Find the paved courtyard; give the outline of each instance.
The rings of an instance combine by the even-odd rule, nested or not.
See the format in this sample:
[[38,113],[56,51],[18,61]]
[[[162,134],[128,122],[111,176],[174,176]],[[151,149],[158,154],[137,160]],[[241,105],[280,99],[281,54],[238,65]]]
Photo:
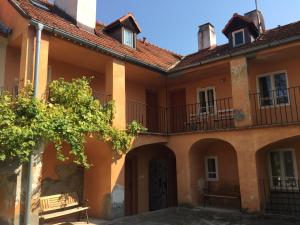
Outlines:
[[[92,220],[91,223],[97,225],[155,225],[296,225],[300,224],[300,218],[277,216],[270,215],[266,216],[257,216],[253,215],[243,214],[237,211],[234,211],[203,208],[192,209],[178,208],[172,208],[168,209],[144,214],[115,220],[111,221],[102,221]],[[81,223],[65,223],[63,224],[82,225],[87,223],[79,222]]]

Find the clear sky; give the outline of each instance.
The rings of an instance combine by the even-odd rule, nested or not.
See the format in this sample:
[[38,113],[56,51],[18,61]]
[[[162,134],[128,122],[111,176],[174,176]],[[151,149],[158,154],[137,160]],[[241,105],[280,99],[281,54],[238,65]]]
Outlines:
[[[255,0],[97,0],[97,16],[99,20],[107,24],[128,13],[129,11],[133,13],[143,32],[139,36],[140,38],[145,37],[151,42],[160,46],[182,54],[188,54],[197,51],[197,36],[198,26],[205,23],[210,22],[215,26],[218,45],[227,42],[225,37],[221,32],[227,22],[235,12],[242,14],[255,9]],[[258,0],[259,8],[262,12],[264,16],[267,29],[271,28],[300,20],[300,0]]]

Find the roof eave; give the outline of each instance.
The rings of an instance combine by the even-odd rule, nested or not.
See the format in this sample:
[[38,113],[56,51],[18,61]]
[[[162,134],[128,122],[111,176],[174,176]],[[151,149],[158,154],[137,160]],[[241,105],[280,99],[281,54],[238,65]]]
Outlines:
[[[95,50],[102,53],[127,62],[136,64],[142,66],[155,72],[158,72],[165,75],[166,74],[168,70],[166,69],[160,68],[162,67],[152,65],[136,58],[118,52],[103,46],[95,44],[94,43],[81,38],[77,36],[71,34],[63,30],[50,26],[46,24],[42,23],[44,25],[44,29],[49,32],[59,36],[65,37],[65,38],[75,42],[80,43],[88,48]],[[42,22],[35,19],[30,19],[29,22],[32,26],[37,26],[37,24]]]
[[204,65],[222,60],[223,60],[247,54],[253,53],[275,47],[292,42],[296,41],[300,41],[300,35],[296,35],[289,38],[284,39],[275,41],[248,49],[245,49],[232,53],[225,54],[221,56],[212,58],[210,59],[202,60],[198,62],[181,68],[175,69],[171,71],[168,72],[168,75],[176,75],[184,71],[185,70],[193,68],[199,66]]

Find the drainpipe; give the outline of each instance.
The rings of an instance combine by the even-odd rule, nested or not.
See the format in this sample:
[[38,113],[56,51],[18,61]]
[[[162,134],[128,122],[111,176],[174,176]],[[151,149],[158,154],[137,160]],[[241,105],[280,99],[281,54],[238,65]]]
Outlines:
[[[41,36],[42,31],[44,27],[43,24],[39,23],[36,26],[36,49],[35,56],[34,75],[34,98],[37,98],[37,93],[39,80],[39,76],[40,56]],[[32,190],[33,170],[34,157],[32,153],[30,156],[28,168],[28,178],[26,198],[25,217],[25,225],[30,225],[31,202]]]

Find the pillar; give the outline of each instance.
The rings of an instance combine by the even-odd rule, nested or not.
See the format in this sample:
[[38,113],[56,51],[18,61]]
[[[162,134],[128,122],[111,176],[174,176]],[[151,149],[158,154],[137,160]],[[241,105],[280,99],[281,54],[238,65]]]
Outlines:
[[[122,130],[126,129],[126,102],[125,79],[125,63],[115,59],[111,59],[106,66],[106,91],[111,97],[115,104],[115,116],[113,122],[113,126],[118,129]],[[111,183],[110,185],[111,189],[111,193],[107,200],[108,202],[107,207],[107,217],[111,219],[124,216],[125,210],[124,206],[125,192],[125,156],[113,156],[111,160]]]
[[230,61],[231,80],[232,88],[233,108],[235,111],[235,126],[238,127],[246,127],[252,125],[251,112],[250,100],[249,93],[249,82],[247,64],[247,59],[244,57],[239,57],[241,58],[236,58]]
[[[19,88],[23,88],[29,80],[32,84],[34,80],[34,69],[36,49],[36,41],[35,28],[29,27],[27,31],[23,34],[22,38],[21,51],[20,72],[19,79]],[[42,155],[44,150],[44,146],[41,146],[33,157],[34,158],[33,165],[32,195],[31,200],[31,205],[30,224],[38,224],[39,218],[38,219],[39,207],[39,200],[41,192],[42,170]],[[47,86],[48,68],[49,41],[48,35],[47,37],[46,34],[42,33],[40,53],[39,79],[38,89],[37,93],[37,97],[41,99],[45,98]],[[24,168],[28,168],[26,165]],[[27,176],[26,179],[27,182]]]
[[257,174],[256,157],[255,151],[252,149],[252,145],[246,141],[242,141],[240,146],[236,148],[237,152],[238,165],[239,179],[240,184],[241,200],[242,208],[248,212],[258,212],[261,210],[260,203],[259,186]]
[[3,88],[5,85],[5,69],[6,55],[7,43],[7,39],[3,37],[0,36],[0,92],[2,87]]
[[112,100],[114,100],[115,104],[116,111],[115,116],[113,122],[113,126],[119,129],[125,130],[126,126],[126,101],[125,80],[125,63],[121,61],[113,59],[112,58],[106,66],[106,93],[110,95]]

